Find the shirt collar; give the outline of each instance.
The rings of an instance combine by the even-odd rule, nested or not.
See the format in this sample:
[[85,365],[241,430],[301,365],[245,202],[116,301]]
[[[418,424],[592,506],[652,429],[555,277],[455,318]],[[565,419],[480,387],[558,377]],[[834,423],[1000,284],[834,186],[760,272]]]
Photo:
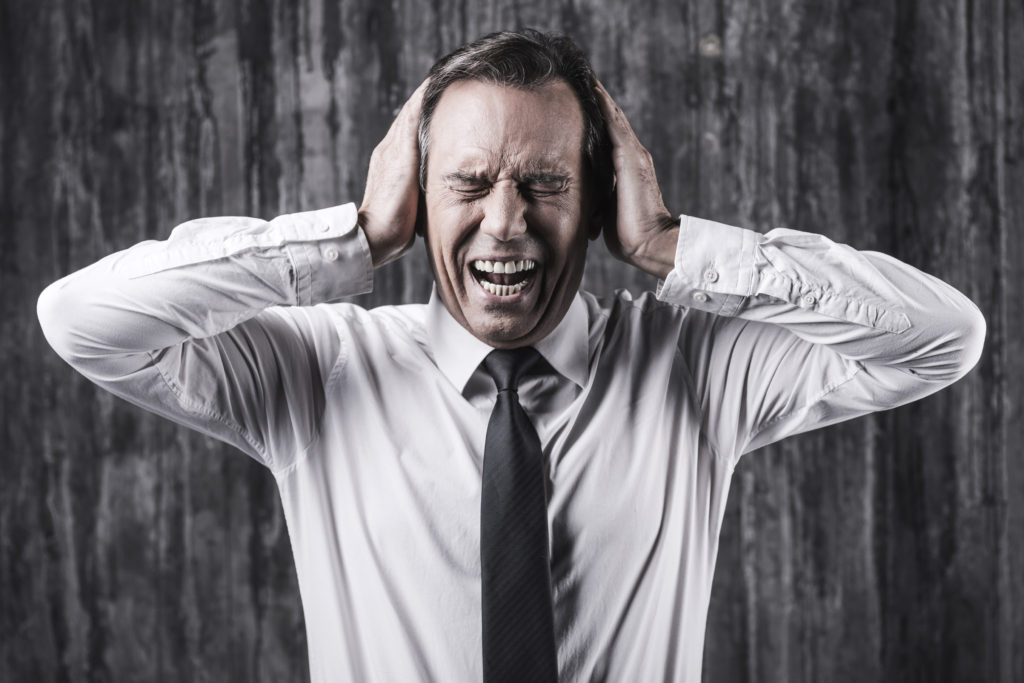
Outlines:
[[[493,348],[475,337],[451,316],[434,287],[427,305],[426,328],[435,360],[440,370],[458,390],[462,392],[473,373]],[[585,386],[588,376],[588,314],[581,296],[577,293],[564,317],[552,332],[533,346],[557,372],[573,382],[581,388]]]

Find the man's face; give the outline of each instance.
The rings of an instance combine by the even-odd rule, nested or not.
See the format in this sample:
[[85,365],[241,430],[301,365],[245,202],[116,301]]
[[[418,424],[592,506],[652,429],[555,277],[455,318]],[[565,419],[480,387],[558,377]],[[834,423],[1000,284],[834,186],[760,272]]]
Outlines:
[[560,80],[532,92],[475,81],[459,81],[444,90],[431,119],[425,202],[427,211],[425,235],[439,295],[452,316],[476,337],[494,347],[505,348],[534,344],[554,329],[567,311],[582,279],[588,238],[588,217],[584,211],[583,162],[582,155],[583,121],[581,108],[569,85]]

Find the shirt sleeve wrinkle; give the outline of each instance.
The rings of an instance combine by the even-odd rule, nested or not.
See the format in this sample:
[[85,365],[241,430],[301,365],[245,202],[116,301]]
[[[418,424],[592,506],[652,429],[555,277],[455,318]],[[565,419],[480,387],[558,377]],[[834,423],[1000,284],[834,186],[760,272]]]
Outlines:
[[767,295],[797,307],[869,327],[878,327],[899,333],[910,327],[909,318],[898,308],[899,297],[887,288],[884,278],[875,273],[863,254],[820,235],[778,227],[765,234],[691,217],[682,217],[676,267],[665,281],[669,286],[665,298],[689,296],[687,304],[721,315],[736,315],[745,298],[759,294]]
[[910,327],[910,320],[897,303],[901,297],[865,256],[871,252],[858,252],[850,247],[832,242],[826,237],[784,228],[775,228],[760,239],[758,277],[755,293],[769,295],[786,302],[827,316],[870,327],[881,328],[894,333],[901,333]]
[[962,377],[979,360],[986,325],[976,306],[955,288],[892,257],[875,252],[857,250],[812,233],[777,227],[765,234],[686,216],[681,221],[674,267],[656,295],[661,300],[715,315],[717,320],[688,316],[688,340],[683,346],[709,414],[708,422],[724,441],[734,439],[739,450],[869,412],[894,407],[930,394]]
[[[240,424],[232,420],[211,407],[191,398],[175,380],[160,367],[159,354],[151,353],[150,357],[161,378],[182,409],[198,417],[216,421],[229,430],[237,434],[253,451],[250,455],[256,459],[264,462],[273,470],[273,461],[263,442],[253,435]],[[210,436],[217,437],[217,432],[205,430]]]
[[[788,410],[774,416],[755,428],[751,433],[749,438],[752,443],[756,443],[759,437],[767,430],[777,424],[791,419],[800,414],[810,410],[816,405],[825,400],[828,395],[841,387],[852,379],[863,370],[863,366],[858,363],[854,363],[849,366],[848,374],[824,385],[819,394],[813,396],[805,403],[795,406]],[[749,444],[743,451],[749,450]]]
[[281,216],[270,221],[242,217],[204,218],[178,225],[164,241],[147,240],[58,280],[41,293],[37,307],[44,334],[56,352],[83,375],[135,404],[235,445],[269,466],[283,465],[270,460],[315,438],[323,386],[312,386],[340,356],[339,341],[331,323],[271,313],[333,300],[368,290],[372,285],[372,264],[364,235],[357,229],[355,205]]

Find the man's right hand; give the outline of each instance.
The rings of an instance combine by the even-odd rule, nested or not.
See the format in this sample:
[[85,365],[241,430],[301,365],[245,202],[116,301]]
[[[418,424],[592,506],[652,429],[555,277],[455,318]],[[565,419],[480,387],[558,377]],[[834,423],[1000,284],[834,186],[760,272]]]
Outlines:
[[397,259],[411,247],[415,239],[415,229],[419,192],[418,176],[419,168],[418,128],[422,98],[427,82],[425,80],[405,103],[386,135],[372,152],[363,200],[358,213],[359,224],[367,238],[374,267],[378,267]]

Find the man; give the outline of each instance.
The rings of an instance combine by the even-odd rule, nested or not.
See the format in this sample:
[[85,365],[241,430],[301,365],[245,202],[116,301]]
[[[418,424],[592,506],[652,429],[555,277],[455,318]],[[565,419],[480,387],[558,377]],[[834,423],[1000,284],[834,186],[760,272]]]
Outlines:
[[[692,217],[674,219],[663,204],[651,158],[571,42],[532,32],[492,34],[442,59],[406,104],[372,157],[363,203],[261,220],[242,218],[201,219],[178,226],[165,242],[146,241],[52,284],[39,298],[39,313],[47,338],[60,355],[97,384],[143,407],[233,444],[271,469],[281,493],[302,592],[313,681],[523,680],[698,681],[718,534],[731,475],[740,455],[786,436],[921,398],[961,378],[978,360],[986,326],[976,307],[953,288],[886,255],[856,251],[811,233],[778,228],[765,235]],[[436,285],[429,304],[364,309],[330,302],[371,288],[373,268],[400,257],[419,234],[428,251]],[[663,280],[657,295],[594,297],[579,290],[588,242],[601,234],[615,256]]]

